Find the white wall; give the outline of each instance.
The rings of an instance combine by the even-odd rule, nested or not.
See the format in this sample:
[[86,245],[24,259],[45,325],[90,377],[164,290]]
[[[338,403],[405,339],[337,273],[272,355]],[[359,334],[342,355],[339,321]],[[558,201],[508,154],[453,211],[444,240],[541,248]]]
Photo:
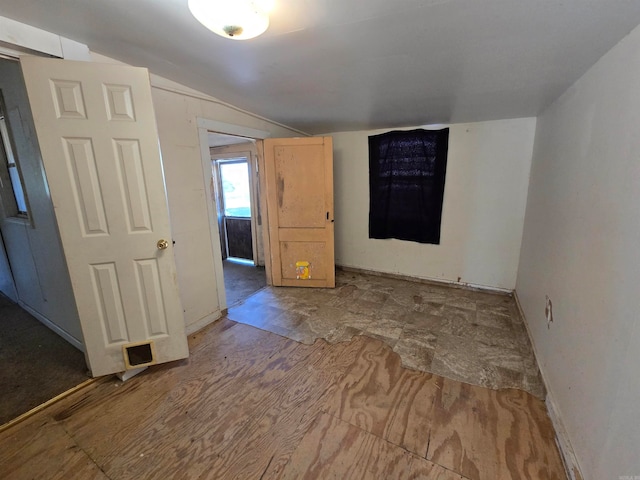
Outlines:
[[[202,93],[151,73],[151,86],[162,156],[173,240],[179,288],[187,331],[192,332],[220,317],[221,311],[218,297],[212,238],[218,235],[210,227],[207,202],[214,201],[207,198],[203,173],[198,127],[198,119],[206,119],[270,133],[272,137],[283,137],[300,136],[299,132],[253,114],[241,110]],[[117,60],[92,52],[92,61],[106,63],[122,63]]]
[[206,197],[198,132],[197,117],[269,132],[272,137],[289,137],[300,134],[279,125],[224,105],[217,100],[156,76],[152,76],[152,91],[162,153],[173,237],[176,242],[175,247],[178,281],[187,329],[192,330],[220,316],[211,237],[214,233],[210,228],[207,205],[211,200]]
[[440,245],[429,245],[397,240],[368,239],[369,187],[368,136],[385,132],[393,129],[366,131],[333,133],[336,236],[336,263],[340,265],[390,273],[511,290],[515,287],[536,118],[519,119],[450,125],[449,149],[443,209]]
[[83,338],[66,262],[64,257],[37,141],[35,135],[31,111],[19,64],[9,60],[0,60],[0,86],[5,100],[7,117],[13,135],[16,157],[21,170],[29,208],[30,221],[17,218],[0,218],[0,227],[13,274],[18,300],[22,306],[77,347],[82,347]]
[[[640,294],[640,56],[640,31],[640,26],[606,55],[539,117],[538,122],[517,288],[549,392],[549,397],[568,433],[586,480],[617,479],[621,476],[640,476]],[[554,322],[548,330],[544,317],[545,294],[553,301]]]
[[[173,238],[176,242],[175,253],[179,286],[187,330],[193,331],[220,316],[211,235],[206,198],[198,131],[197,118],[203,118],[268,132],[274,137],[300,136],[299,132],[226,104],[214,98],[152,74],[151,78],[152,90],[163,160]],[[0,46],[4,53],[19,56],[25,53],[41,52],[70,59],[110,63],[120,63],[116,60],[89,51],[86,46],[51,33],[0,16]],[[67,320],[70,336],[82,340],[74,302],[62,318]],[[63,280],[53,283],[51,294],[65,301],[72,295],[70,287]],[[47,259],[43,253],[44,264],[41,268],[44,272],[55,271],[65,260],[60,254]],[[24,269],[30,275],[23,283],[33,286],[29,291],[38,291],[39,281],[32,278],[37,267],[33,266],[30,270]],[[43,308],[38,307],[38,313],[51,307],[43,293]],[[18,247],[29,245],[26,241],[15,242]],[[27,176],[31,178],[36,174],[30,171]],[[52,202],[47,198],[49,209]]]

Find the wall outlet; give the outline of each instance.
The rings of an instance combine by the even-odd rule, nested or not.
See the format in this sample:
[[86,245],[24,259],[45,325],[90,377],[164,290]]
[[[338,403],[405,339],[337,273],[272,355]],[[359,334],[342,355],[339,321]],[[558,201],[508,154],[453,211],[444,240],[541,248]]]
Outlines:
[[552,303],[549,297],[545,295],[546,301],[545,311],[545,315],[547,322],[547,327],[550,328],[550,325],[553,321]]

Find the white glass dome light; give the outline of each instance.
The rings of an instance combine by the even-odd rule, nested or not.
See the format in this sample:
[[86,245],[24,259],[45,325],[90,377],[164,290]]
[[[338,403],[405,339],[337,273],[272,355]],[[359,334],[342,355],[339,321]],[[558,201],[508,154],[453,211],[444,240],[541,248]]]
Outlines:
[[188,7],[194,17],[208,29],[223,37],[235,40],[244,40],[254,38],[265,32],[269,25],[269,13],[273,6],[273,0],[188,0]]

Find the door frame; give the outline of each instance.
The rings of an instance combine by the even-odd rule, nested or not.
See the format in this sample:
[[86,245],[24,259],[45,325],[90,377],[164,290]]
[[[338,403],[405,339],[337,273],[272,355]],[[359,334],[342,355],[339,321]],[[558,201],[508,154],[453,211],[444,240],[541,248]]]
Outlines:
[[[0,25],[10,25],[13,31],[23,33],[24,37],[16,41],[14,37],[8,38],[0,38],[6,42],[0,44],[0,56],[5,60],[20,63],[22,57],[26,55],[47,58],[54,58],[65,60],[91,61],[91,57],[88,49],[78,48],[82,45],[51,33],[38,30],[33,27],[0,16]],[[77,339],[56,324],[24,302],[20,297],[15,280],[13,269],[23,265],[12,265],[9,258],[4,237],[0,238],[2,253],[6,259],[6,266],[13,282],[13,292],[15,292],[15,299],[6,292],[2,292],[26,312],[80,351],[86,354],[86,349],[83,337]],[[25,39],[29,44],[31,36],[35,30],[43,34],[48,34],[38,44],[30,45],[22,43]],[[18,219],[4,219],[10,222],[22,225],[26,228],[34,228],[33,219],[30,215],[28,220]],[[23,182],[28,208],[29,187]],[[39,173],[44,175],[44,167],[40,159]],[[72,292],[70,283],[68,292]],[[64,43],[69,48],[62,48]],[[76,308],[75,296],[74,298],[74,308]],[[85,362],[89,365],[85,354]]]
[[[250,220],[251,224],[252,252],[254,266],[258,266],[258,250],[257,225],[258,221],[257,214],[257,191],[255,183],[256,176],[254,159],[252,153],[248,150],[243,151],[239,150],[238,152],[233,152],[222,154],[215,154],[211,155],[211,168],[215,170],[214,179],[214,190],[218,214],[223,211],[223,202],[222,185],[219,166],[226,163],[247,163],[250,195],[250,205],[251,213]],[[228,245],[227,232],[220,236],[227,241],[226,250],[228,255]],[[244,162],[237,159],[244,159]]]
[[268,215],[266,203],[264,179],[262,173],[264,169],[263,146],[261,141],[272,136],[269,132],[238,125],[222,122],[201,117],[197,117],[198,134],[201,154],[201,162],[209,221],[211,244],[217,288],[217,294],[220,310],[223,312],[227,310],[227,302],[226,298],[220,236],[216,208],[217,204],[212,169],[208,133],[210,132],[236,136],[256,141],[259,187],[261,194],[259,199],[263,230],[263,236],[265,256],[265,267],[267,284],[271,285],[271,264],[268,231],[264,226],[268,224]]
[[19,299],[12,268],[7,253],[1,227],[0,229],[0,277],[3,277],[4,285],[0,288],[0,292],[9,298],[15,303],[19,303]]

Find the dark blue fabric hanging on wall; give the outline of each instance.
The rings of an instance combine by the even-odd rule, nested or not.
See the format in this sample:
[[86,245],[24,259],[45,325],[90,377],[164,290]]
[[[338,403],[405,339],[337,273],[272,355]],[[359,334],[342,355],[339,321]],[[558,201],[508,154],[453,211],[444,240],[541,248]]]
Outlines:
[[369,237],[379,239],[393,238],[424,243],[439,244],[448,147],[449,128],[440,130],[430,130],[394,131],[379,135],[369,137],[370,198]]

